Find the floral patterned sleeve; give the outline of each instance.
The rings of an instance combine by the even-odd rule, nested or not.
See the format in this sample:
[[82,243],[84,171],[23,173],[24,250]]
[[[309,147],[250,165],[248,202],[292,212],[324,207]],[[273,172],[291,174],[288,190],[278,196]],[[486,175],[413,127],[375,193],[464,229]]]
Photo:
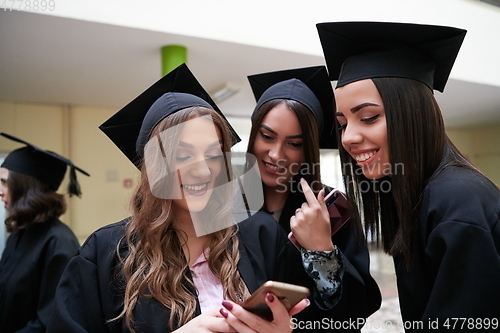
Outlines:
[[303,265],[307,273],[315,282],[317,291],[313,292],[314,300],[318,306],[324,310],[328,310],[337,304],[340,299],[342,291],[342,279],[344,274],[345,268],[338,248],[337,247],[332,251],[310,251],[303,248],[301,250]]

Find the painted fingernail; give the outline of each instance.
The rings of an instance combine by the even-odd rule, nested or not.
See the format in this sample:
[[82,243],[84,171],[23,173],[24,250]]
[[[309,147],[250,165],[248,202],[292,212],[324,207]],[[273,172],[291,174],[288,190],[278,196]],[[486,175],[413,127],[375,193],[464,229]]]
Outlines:
[[273,302],[274,301],[274,297],[273,295],[268,293],[266,296],[266,298],[267,298],[269,302]]
[[232,310],[233,306],[231,303],[225,300],[222,303],[223,306],[228,310]]
[[228,312],[224,309],[221,308],[220,311],[219,311],[221,315],[225,318],[229,317],[228,316]]

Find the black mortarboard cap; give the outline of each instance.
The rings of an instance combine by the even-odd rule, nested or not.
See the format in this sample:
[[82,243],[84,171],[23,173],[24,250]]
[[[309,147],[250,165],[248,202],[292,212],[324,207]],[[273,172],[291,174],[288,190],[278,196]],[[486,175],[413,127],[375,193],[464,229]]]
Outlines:
[[274,99],[289,99],[294,100],[303,104],[312,112],[317,122],[320,135],[320,148],[337,148],[337,142],[334,131],[334,117],[333,104],[334,96],[332,87],[325,66],[309,67],[271,72],[247,76],[249,81],[257,103],[252,115],[252,119],[259,108],[265,103]]
[[70,167],[70,182],[68,188],[69,196],[74,195],[81,196],[81,191],[76,176],[75,169],[88,176],[90,175],[83,170],[77,167],[68,159],[54,152],[42,149],[21,139],[5,133],[0,133],[3,136],[9,139],[26,145],[27,146],[12,151],[5,159],[1,166],[6,169],[30,176],[47,185],[54,191],[58,189],[63,180],[68,166]]
[[338,80],[337,87],[363,79],[382,77],[397,77],[413,79],[424,83],[432,90],[443,91],[460,48],[466,34],[466,30],[451,27],[403,23],[381,22],[332,22],[328,23],[317,23],[317,27],[330,77],[331,80]]
[[226,120],[233,137],[233,145],[241,140],[213,100],[197,80],[189,69],[186,64],[181,64],[159,80],[120,110],[98,127],[106,134],[134,165],[140,167],[143,155],[143,150],[154,127],[167,116],[178,111],[189,107],[200,106],[215,110]]

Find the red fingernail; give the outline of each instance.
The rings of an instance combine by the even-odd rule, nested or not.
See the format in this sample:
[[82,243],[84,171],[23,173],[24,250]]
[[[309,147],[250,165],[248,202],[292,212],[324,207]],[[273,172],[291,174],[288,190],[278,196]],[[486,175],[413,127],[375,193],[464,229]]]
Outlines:
[[266,296],[266,298],[267,298],[269,302],[273,302],[274,301],[274,297],[273,295],[268,293]]
[[225,310],[221,308],[219,312],[220,312],[221,315],[225,318],[229,317],[228,316],[228,312]]
[[223,306],[228,310],[232,310],[233,306],[231,303],[225,300],[222,303]]

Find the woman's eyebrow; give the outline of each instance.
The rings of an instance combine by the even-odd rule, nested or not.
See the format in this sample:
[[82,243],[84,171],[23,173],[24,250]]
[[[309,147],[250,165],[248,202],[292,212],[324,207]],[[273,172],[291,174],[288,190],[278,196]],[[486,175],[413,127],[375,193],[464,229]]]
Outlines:
[[[186,142],[180,141],[179,141],[178,145],[182,147],[194,149],[195,148],[194,145],[191,144]],[[211,148],[209,147],[217,146],[222,144],[220,140],[216,140],[207,147]]]
[[273,130],[269,127],[263,124],[261,124],[260,127],[265,129],[275,135],[279,134],[277,132]]
[[[278,136],[278,133],[267,126],[262,124],[261,123],[260,127],[265,129],[275,135]],[[292,139],[303,138],[303,135],[301,134],[298,135],[288,136],[287,135],[286,139]]]
[[[350,109],[351,113],[353,113],[353,114],[357,112],[361,109],[365,107],[372,106],[378,106],[380,105],[373,103],[367,102],[358,105]],[[345,116],[344,113],[340,112],[335,112],[335,116],[338,117],[343,117]]]
[[217,146],[221,146],[222,144],[223,143],[219,140],[215,141],[207,147],[209,147],[209,148]]
[[357,112],[361,109],[365,107],[372,106],[379,106],[378,104],[367,102],[360,104],[354,107],[350,110],[353,114]]

